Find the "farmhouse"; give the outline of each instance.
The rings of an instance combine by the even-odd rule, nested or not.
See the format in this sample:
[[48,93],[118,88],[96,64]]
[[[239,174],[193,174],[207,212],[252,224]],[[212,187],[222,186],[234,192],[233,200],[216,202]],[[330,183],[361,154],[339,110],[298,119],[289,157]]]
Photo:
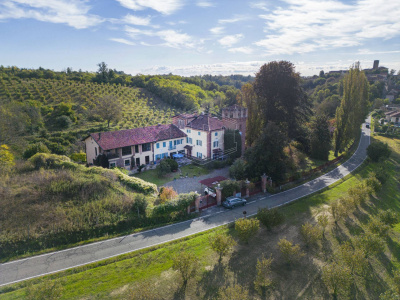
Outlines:
[[222,110],[222,120],[208,114],[180,114],[172,118],[172,124],[151,126],[117,131],[92,133],[84,139],[86,150],[88,164],[92,165],[101,154],[108,158],[108,167],[124,167],[128,169],[132,169],[141,165],[155,164],[163,158],[172,157],[178,155],[200,159],[215,159],[221,156],[224,152],[224,133],[226,128],[237,130],[241,133],[242,141],[242,149],[244,149],[245,133],[247,114],[247,109],[236,105]]

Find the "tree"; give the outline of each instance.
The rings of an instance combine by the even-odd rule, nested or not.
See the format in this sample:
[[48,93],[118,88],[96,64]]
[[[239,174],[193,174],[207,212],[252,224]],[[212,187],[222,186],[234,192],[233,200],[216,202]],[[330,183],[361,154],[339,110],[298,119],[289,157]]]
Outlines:
[[317,218],[318,225],[322,228],[322,236],[325,237],[325,230],[326,228],[329,223],[328,215],[324,213],[324,214],[319,215]]
[[364,121],[368,112],[368,82],[364,72],[361,71],[360,64],[356,63],[350,69],[348,74],[343,78],[343,96],[340,107],[336,111],[336,128],[334,133],[335,151],[335,156],[344,149],[352,139],[356,137],[361,125]]
[[313,226],[308,222],[306,222],[306,223],[302,225],[300,230],[300,234],[303,240],[307,247],[317,244],[319,240],[320,240],[322,236],[322,232],[320,228]]
[[399,219],[399,215],[394,211],[391,209],[387,209],[389,210],[379,210],[378,213],[378,217],[382,223],[383,222],[386,226],[387,225],[391,227],[395,227],[393,226],[398,223]]
[[249,299],[248,293],[249,294],[248,290],[244,288],[240,285],[239,284],[235,284],[230,286],[220,288],[217,299],[220,300],[242,300]]
[[330,209],[336,225],[337,225],[339,220],[343,218],[346,214],[346,212],[345,208],[341,202],[342,201],[336,200],[338,201],[335,201],[331,204]]
[[390,226],[386,224],[383,223],[380,219],[373,217],[369,220],[367,226],[371,232],[378,235],[383,238],[384,238],[388,237]]
[[259,222],[257,219],[251,218],[240,218],[235,221],[235,229],[237,233],[240,240],[246,243],[248,243],[249,239],[253,237],[258,232],[259,228]]
[[347,295],[349,291],[352,282],[351,277],[351,270],[345,265],[334,262],[323,267],[322,272],[322,279],[324,283],[331,292],[334,299],[336,299],[340,295]]
[[104,121],[107,121],[107,127],[109,127],[110,123],[110,121],[117,121],[121,118],[122,114],[122,105],[117,97],[116,97],[112,95],[107,95],[98,99],[97,105],[96,105],[95,109],[95,113],[101,117]]
[[376,234],[375,234],[367,232],[361,236],[356,237],[354,241],[355,246],[359,248],[363,249],[364,253],[367,258],[371,256],[372,255],[376,255],[383,252],[384,250],[385,244],[383,240]]
[[246,177],[246,167],[245,162],[243,159],[237,158],[239,159],[236,159],[229,169],[229,176],[237,180],[244,180]]
[[281,253],[283,258],[288,265],[290,265],[296,262],[302,257],[304,256],[304,253],[300,250],[300,246],[299,245],[295,245],[291,242],[284,238],[278,242],[278,247]]
[[247,163],[248,178],[257,178],[265,173],[272,177],[273,181],[279,181],[284,178],[286,167],[286,156],[283,150],[285,145],[287,142],[287,138],[285,134],[278,125],[272,122],[269,122],[254,146],[248,149],[245,153],[245,159]]
[[256,278],[254,282],[255,288],[260,294],[263,294],[266,288],[267,288],[272,284],[271,273],[272,273],[271,269],[271,265],[273,261],[273,257],[267,258],[263,257],[259,260],[257,260],[256,271]]
[[3,170],[3,172],[7,172],[11,170],[11,169],[15,164],[14,160],[14,156],[9,149],[9,148],[7,145],[3,144],[4,145],[0,145],[0,174]]
[[156,168],[157,174],[159,177],[162,177],[171,172],[171,167],[167,160],[163,160],[158,164],[157,164]]
[[246,126],[246,145],[249,147],[253,146],[253,145],[258,138],[261,132],[263,126],[263,122],[258,105],[257,97],[254,91],[253,84],[247,83],[242,86],[241,92],[242,96],[242,100],[248,112],[248,116]]
[[160,203],[165,203],[172,200],[177,198],[178,197],[178,193],[172,188],[174,187],[162,187],[161,186],[160,191],[158,196],[160,200]]
[[183,281],[183,287],[186,288],[189,279],[191,279],[196,274],[198,266],[198,261],[195,255],[192,253],[186,251],[182,251],[177,255],[173,258],[173,262],[172,267],[174,270],[178,271]]
[[38,143],[29,145],[25,150],[23,154],[23,158],[28,159],[37,153],[50,153],[50,151],[45,144],[44,144],[40,142]]
[[360,248],[353,249],[353,248],[349,242],[346,242],[340,246],[340,255],[342,260],[350,269],[352,273],[360,275],[366,274],[365,273],[368,267],[368,260],[366,259],[364,250]]
[[323,115],[317,115],[312,121],[310,127],[311,127],[310,136],[311,157],[318,159],[327,161],[329,156],[329,152],[331,148],[331,138],[329,129],[328,120],[327,116]]
[[256,216],[259,221],[270,231],[274,227],[279,225],[283,223],[285,219],[284,215],[280,213],[278,209],[276,208],[268,209],[267,207],[265,208],[259,208]]
[[390,157],[391,151],[389,148],[388,144],[380,141],[376,141],[372,143],[367,147],[367,154],[371,159],[371,160],[376,162],[380,160],[381,159],[386,159]]
[[290,139],[297,137],[301,129],[301,125],[308,120],[311,113],[311,104],[306,94],[301,87],[301,79],[300,74],[294,71],[294,65],[287,61],[274,61],[262,66],[256,76],[254,84],[254,91],[257,96],[256,100],[258,105],[257,106],[262,116],[264,126],[268,125],[269,122],[273,122],[281,127]]
[[236,245],[236,242],[229,236],[225,234],[219,233],[218,234],[212,235],[209,239],[211,248],[219,255],[219,261],[221,262],[223,256],[224,256],[230,251],[232,247]]
[[241,157],[242,153],[242,149],[241,135],[239,131],[239,130],[226,129],[224,133],[224,145],[225,151],[228,151],[231,158],[237,158]]

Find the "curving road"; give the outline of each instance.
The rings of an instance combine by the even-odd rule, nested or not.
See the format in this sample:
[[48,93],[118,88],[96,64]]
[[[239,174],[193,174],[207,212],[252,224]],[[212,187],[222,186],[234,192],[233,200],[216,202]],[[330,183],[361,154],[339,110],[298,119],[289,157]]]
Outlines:
[[[219,207],[209,210],[208,214],[199,218],[139,233],[111,239],[64,250],[0,264],[0,287],[28,279],[53,273],[98,261],[180,238],[214,228],[234,221],[242,216],[242,209],[226,210]],[[366,159],[366,149],[370,142],[370,130],[366,128],[364,123],[358,148],[352,157],[347,161],[335,169],[320,177],[297,187],[278,194],[268,196],[249,202],[246,208],[248,216],[256,214],[259,207],[278,207],[296,200],[318,191],[336,182],[356,169]]]

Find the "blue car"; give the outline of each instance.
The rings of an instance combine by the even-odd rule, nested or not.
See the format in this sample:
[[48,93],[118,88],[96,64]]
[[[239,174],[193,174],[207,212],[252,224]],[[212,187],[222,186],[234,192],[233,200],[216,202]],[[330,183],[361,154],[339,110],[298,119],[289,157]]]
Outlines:
[[243,206],[247,204],[247,201],[245,199],[238,197],[230,196],[232,197],[227,197],[225,201],[221,204],[226,208],[230,208],[231,209],[236,206],[242,205]]

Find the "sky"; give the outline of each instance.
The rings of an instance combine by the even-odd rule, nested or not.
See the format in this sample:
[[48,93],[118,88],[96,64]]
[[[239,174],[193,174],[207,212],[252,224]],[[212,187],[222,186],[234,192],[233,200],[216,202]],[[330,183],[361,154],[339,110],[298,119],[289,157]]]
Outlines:
[[323,0],[271,0],[267,1],[223,0],[0,0],[0,65],[24,68],[36,68],[40,67],[61,71],[69,67],[75,70],[96,71],[98,63],[104,61],[111,68],[130,74],[164,74],[171,73],[184,76],[207,74],[220,75],[240,74],[245,75],[254,75],[262,64],[277,60],[290,60],[302,76],[310,76],[323,71],[346,69],[359,60],[363,68],[371,68],[375,59],[380,60],[380,65],[400,71],[400,0],[357,0],[353,1]]

